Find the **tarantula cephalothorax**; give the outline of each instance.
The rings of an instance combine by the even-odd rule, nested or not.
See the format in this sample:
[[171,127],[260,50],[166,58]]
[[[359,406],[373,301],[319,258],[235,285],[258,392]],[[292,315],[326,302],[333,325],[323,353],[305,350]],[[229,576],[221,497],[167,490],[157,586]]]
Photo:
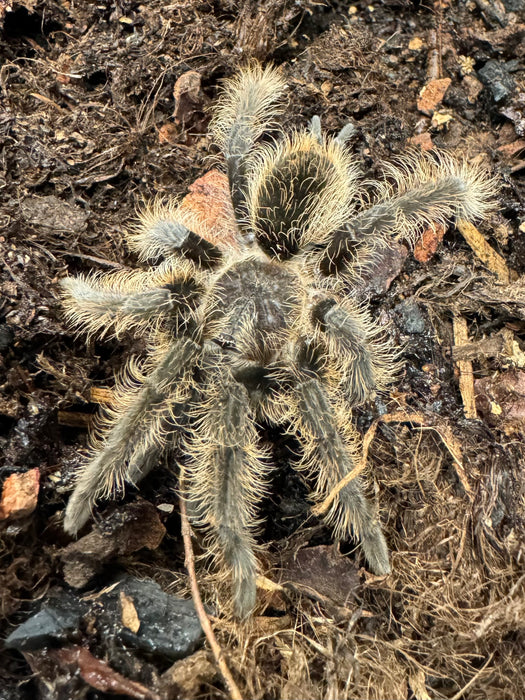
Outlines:
[[[482,217],[489,207],[491,181],[478,169],[442,156],[408,159],[387,171],[388,179],[374,185],[377,191],[373,204],[360,191],[357,168],[345,146],[348,127],[333,139],[322,136],[318,118],[313,119],[309,130],[297,131],[274,142],[257,143],[279,111],[285,85],[279,69],[251,65],[225,84],[211,131],[225,156],[232,202],[242,244],[238,249],[217,245],[193,232],[187,214],[173,205],[156,204],[142,215],[141,226],[128,239],[141,258],[157,264],[150,270],[63,279],[68,319],[90,333],[133,329],[148,334],[150,354],[142,364],[131,361],[117,387],[114,406],[105,413],[105,427],[89,461],[81,469],[65,515],[65,530],[74,534],[87,522],[96,499],[143,478],[158,462],[163,451],[179,446],[184,491],[189,501],[193,520],[207,528],[212,549],[233,578],[235,611],[244,618],[254,607],[257,563],[254,553],[258,503],[266,489],[268,457],[259,444],[256,426],[260,420],[282,425],[296,436],[303,452],[297,468],[307,471],[316,483],[315,497],[320,498],[355,466],[357,442],[350,411],[390,379],[392,351],[377,339],[377,329],[361,308],[351,301],[349,286],[363,265],[373,264],[374,252],[394,236],[414,237],[423,226],[458,216],[468,219]],[[379,575],[390,572],[388,549],[376,515],[357,477],[340,491],[327,518],[339,538],[358,536],[371,569]]]

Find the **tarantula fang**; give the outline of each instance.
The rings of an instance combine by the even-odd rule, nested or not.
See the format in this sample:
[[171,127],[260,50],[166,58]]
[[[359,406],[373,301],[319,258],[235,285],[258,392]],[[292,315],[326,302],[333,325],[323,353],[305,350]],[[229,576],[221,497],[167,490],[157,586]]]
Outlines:
[[[235,613],[242,618],[250,614],[255,604],[257,561],[255,536],[258,504],[268,488],[269,457],[258,441],[257,425],[263,421],[279,425],[297,437],[303,453],[296,467],[308,474],[315,484],[314,498],[320,499],[355,466],[359,441],[351,420],[351,410],[388,384],[392,375],[392,349],[377,337],[379,331],[364,309],[352,301],[351,286],[364,267],[373,266],[375,253],[395,237],[414,239],[423,227],[457,217],[482,218],[491,206],[492,182],[481,169],[442,155],[406,158],[400,165],[388,167],[372,201],[362,193],[357,165],[344,144],[353,129],[346,127],[333,139],[322,135],[318,118],[313,118],[310,128],[260,143],[281,110],[285,84],[280,70],[253,64],[225,83],[211,131],[224,156],[241,245],[238,250],[217,245],[194,233],[189,215],[173,205],[156,204],[142,216],[140,229],[129,234],[129,246],[153,266],[152,270],[90,275],[61,281],[68,320],[90,334],[133,330],[147,336],[149,353],[144,362],[131,361],[117,384],[114,406],[106,411],[90,460],[82,466],[65,515],[65,529],[74,535],[87,522],[96,501],[142,479],[167,451],[181,456],[182,485],[191,507],[192,521],[208,530],[210,547],[233,578]],[[390,573],[389,552],[375,511],[358,477],[342,488],[327,517],[338,538],[358,537],[371,569],[378,574]]]

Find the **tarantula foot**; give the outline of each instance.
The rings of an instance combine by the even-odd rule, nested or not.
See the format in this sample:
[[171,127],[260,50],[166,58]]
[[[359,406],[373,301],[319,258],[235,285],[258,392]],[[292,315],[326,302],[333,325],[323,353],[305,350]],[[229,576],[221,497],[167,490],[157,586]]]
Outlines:
[[391,573],[391,565],[389,559],[389,554],[387,545],[379,523],[377,521],[371,523],[369,529],[365,532],[361,533],[361,543],[364,555],[373,573],[377,575],[387,575]]
[[92,513],[92,502],[90,498],[84,494],[75,492],[69,501],[64,518],[64,530],[69,534],[76,535],[90,518]]

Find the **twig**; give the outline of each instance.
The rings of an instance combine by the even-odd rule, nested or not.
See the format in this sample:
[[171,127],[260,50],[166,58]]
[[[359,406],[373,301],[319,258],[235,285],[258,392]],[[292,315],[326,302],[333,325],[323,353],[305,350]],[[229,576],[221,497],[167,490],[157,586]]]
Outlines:
[[191,529],[187,515],[186,506],[183,496],[180,496],[181,529],[184,543],[185,557],[185,565],[188,573],[193,601],[202,627],[214,655],[215,659],[229,692],[231,700],[242,700],[242,696],[224,659],[223,652],[216,639],[209,618],[203,605],[198,586],[195,570],[195,561],[191,539]]
[[[473,369],[471,360],[466,359],[456,360],[456,365],[459,372],[459,387],[463,403],[465,419],[477,419],[477,413],[475,399]],[[453,324],[454,344],[457,346],[463,346],[468,344],[468,328],[466,319],[460,315],[454,315]]]

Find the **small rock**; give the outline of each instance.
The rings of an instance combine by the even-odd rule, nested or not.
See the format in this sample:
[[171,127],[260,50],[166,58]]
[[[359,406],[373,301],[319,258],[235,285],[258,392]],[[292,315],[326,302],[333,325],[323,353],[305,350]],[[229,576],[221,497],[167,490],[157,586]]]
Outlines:
[[38,468],[34,468],[23,473],[15,473],[10,475],[5,481],[3,485],[2,494],[0,502],[0,520],[4,520],[9,519],[13,520],[22,518],[32,513],[35,509],[37,505],[40,483],[39,485],[40,473]]
[[437,250],[439,245],[443,239],[447,228],[441,224],[440,224],[426,228],[415,244],[413,254],[415,259],[422,263],[428,262],[433,256]]
[[497,103],[508,98],[514,92],[516,85],[514,79],[510,76],[504,63],[496,60],[489,60],[478,72],[479,76],[484,84],[491,90],[494,99]]
[[333,546],[320,545],[320,546],[304,548],[290,555],[283,565],[280,577],[280,584],[288,583],[296,587],[306,587],[330,599],[338,605],[345,606],[359,588],[360,582],[358,568],[355,563],[346,557],[336,553]]
[[409,138],[408,140],[408,144],[414,146],[419,146],[422,151],[431,151],[434,147],[430,133],[427,131]]
[[512,106],[501,110],[501,114],[506,117],[513,122],[515,132],[518,136],[523,137],[525,136],[525,109],[517,109]]
[[426,329],[426,325],[425,320],[416,302],[411,299],[409,299],[397,305],[394,309],[400,314],[404,332],[411,334],[423,334]]
[[443,78],[430,81],[421,90],[417,102],[417,107],[419,111],[429,116],[431,116],[434,111],[441,102],[451,82],[451,78]]
[[509,370],[493,376],[483,377],[476,380],[474,385],[476,401],[476,406],[479,412],[490,425],[497,426],[510,436],[523,436],[525,432],[525,371],[515,370]]
[[[77,643],[85,629],[96,630],[101,636],[102,643],[109,649],[116,647],[142,651],[173,661],[193,653],[203,639],[203,632],[192,600],[183,599],[166,593],[151,579],[140,580],[131,576],[125,576],[103,592],[86,600],[79,599],[74,593],[63,591],[46,602],[39,612],[35,613],[9,635],[5,642],[5,647],[25,651],[34,651],[50,645]],[[122,600],[127,601],[127,618],[123,619]],[[129,606],[134,609],[132,629],[129,624]]]
[[59,598],[53,599],[44,605],[40,611],[30,617],[10,634],[4,642],[5,647],[22,651],[36,650],[54,643],[67,641],[70,635],[78,629],[81,617],[88,611],[88,605],[72,595],[62,592]]
[[105,521],[97,524],[92,532],[64,548],[60,554],[64,565],[64,578],[69,585],[76,588],[81,588],[87,585],[93,577],[101,571],[105,563],[116,557],[131,553],[143,548],[156,549],[160,544],[166,531],[161,522],[156,508],[150,502],[141,499],[116,509]]
[[173,95],[175,103],[175,107],[173,116],[177,124],[188,121],[188,117],[192,115],[195,110],[202,107],[204,97],[201,91],[201,75],[196,71],[191,70],[184,73],[178,78],[174,86]]
[[214,169],[209,171],[199,178],[188,188],[189,192],[181,202],[181,209],[192,217],[192,229],[199,235],[221,248],[226,250],[230,248],[239,248],[238,229],[235,219],[230,197],[228,180],[226,174]]
[[468,101],[472,104],[474,104],[483,88],[483,84],[472,74],[468,74],[463,77],[462,83],[466,90],[467,96]]
[[[121,580],[117,586],[101,596],[99,600],[103,603],[103,614],[104,626],[110,628],[116,639],[123,645],[174,660],[182,658],[193,652],[202,640],[203,632],[192,601],[169,595],[163,591],[157,583],[150,579],[141,580],[128,576]],[[132,600],[140,626],[136,633],[121,623],[121,593]]]
[[357,297],[368,297],[371,295],[383,295],[400,273],[408,255],[408,250],[406,246],[396,241],[392,241],[387,245],[377,251],[374,263],[369,270],[365,271],[355,290]]
[[63,201],[52,195],[42,197],[34,196],[25,198],[20,205],[21,213],[25,220],[32,224],[61,231],[80,232],[86,228],[89,213],[76,205]]

